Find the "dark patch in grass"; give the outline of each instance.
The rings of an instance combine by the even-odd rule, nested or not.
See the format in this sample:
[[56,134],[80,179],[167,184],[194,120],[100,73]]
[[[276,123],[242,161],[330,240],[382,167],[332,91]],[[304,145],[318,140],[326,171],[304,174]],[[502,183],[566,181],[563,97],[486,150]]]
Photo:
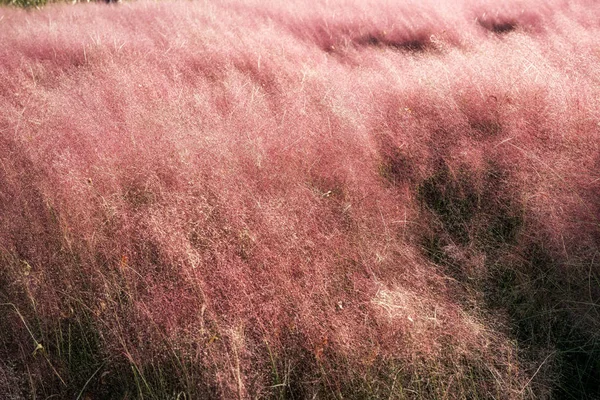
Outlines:
[[[547,358],[545,367],[550,371],[539,376],[559,376],[554,382],[535,380],[531,382],[534,392],[542,389],[542,385],[552,384],[552,394],[558,398],[597,399],[600,392],[600,336],[597,332],[598,322],[591,321],[590,313],[597,313],[597,305],[582,297],[582,293],[586,295],[590,278],[583,276],[566,276],[574,266],[564,266],[542,236],[535,239],[520,234],[526,228],[523,207],[504,183],[510,181],[506,171],[498,166],[490,165],[478,183],[475,175],[466,168],[453,174],[443,160],[438,166],[435,173],[418,186],[417,193],[423,207],[433,214],[429,235],[425,235],[422,242],[425,255],[436,264],[444,267],[446,273],[477,292],[483,293],[487,306],[492,313],[499,310],[509,316],[510,333],[519,344],[523,357],[537,367]],[[449,256],[447,249],[448,245],[457,246],[466,252],[472,249],[485,254],[486,274],[482,279],[468,280],[467,266]]]
[[58,329],[56,331],[58,346],[56,350],[64,361],[70,379],[75,387],[83,387],[87,380],[101,364],[102,356],[100,349],[100,344],[99,335],[95,327],[92,319],[84,313],[79,313],[78,315],[60,321]]
[[484,177],[483,191],[481,198],[483,223],[481,223],[477,234],[478,246],[488,253],[516,243],[524,224],[523,205],[511,196],[511,189],[506,186],[506,182],[510,181],[508,173],[504,167],[490,163]]
[[533,242],[522,251],[522,259],[512,266],[508,260],[500,260],[489,265],[491,276],[485,291],[490,308],[502,308],[507,310],[512,322],[511,329],[514,336],[518,341],[525,357],[538,363],[548,356],[547,366],[559,377],[553,383],[552,391],[555,398],[597,399],[600,394],[600,345],[598,334],[593,327],[598,323],[583,322],[594,309],[582,310],[577,300],[578,292],[577,283],[567,282],[571,278],[565,278],[565,272],[551,252],[541,243]]
[[123,362],[110,362],[105,353],[100,334],[95,324],[93,317],[84,310],[79,310],[72,316],[59,321],[54,331],[56,346],[49,349],[57,366],[62,364],[68,383],[67,390],[72,398],[78,397],[79,393],[90,395],[99,399],[122,398],[128,393],[133,393],[133,378],[129,370]]
[[484,174],[479,178],[465,166],[453,174],[444,161],[440,160],[435,173],[421,183],[417,189],[417,195],[423,206],[435,214],[438,220],[438,226],[433,230],[455,244],[464,245],[473,244],[478,248],[487,253],[506,245],[514,244],[523,226],[522,205],[518,202],[511,198],[505,184],[508,178],[502,168],[496,165],[489,164]]
[[478,24],[485,29],[493,33],[501,35],[509,33],[515,31],[518,27],[517,21],[512,20],[508,20],[490,19],[482,18],[477,20]]
[[482,120],[477,120],[469,121],[469,125],[474,131],[480,133],[485,137],[496,136],[502,132],[502,126],[499,122],[492,120],[488,120],[484,119]]
[[501,212],[495,215],[491,216],[487,226],[487,230],[489,242],[492,246],[516,242],[517,236],[523,225],[523,216],[518,212],[511,212],[515,209],[509,205]]
[[270,362],[269,366],[271,379],[270,393],[266,396],[271,399],[284,400],[296,400],[309,398],[313,397],[313,391],[311,391],[311,386],[308,382],[314,381],[319,369],[313,353],[300,344],[307,343],[304,335],[294,329],[286,329],[282,334],[280,339],[283,346],[276,348],[265,342],[265,352]]
[[559,343],[559,350],[558,359],[560,379],[554,390],[554,394],[555,398],[563,398],[598,399],[600,395],[600,343],[596,340],[590,341],[589,335],[578,333],[570,336],[570,340]]
[[15,367],[10,361],[0,357],[0,397],[7,400],[21,400],[26,399],[23,389],[27,383],[24,378],[23,374],[18,372]]
[[444,273],[460,282],[469,282],[469,276],[468,272],[464,266],[452,259],[445,247],[449,244],[447,239],[435,232],[432,232],[432,234],[423,236],[421,240],[421,248],[425,256],[435,264],[443,267]]
[[452,239],[461,244],[467,244],[471,237],[471,222],[479,208],[480,196],[475,187],[473,179],[467,170],[462,170],[453,176],[446,163],[441,159],[435,173],[418,186],[417,194],[421,203],[438,217],[443,229],[450,235]]
[[384,137],[381,140],[379,152],[382,159],[379,169],[379,174],[388,182],[393,186],[397,186],[403,183],[413,182],[415,172],[412,160],[402,151],[400,147],[394,144],[391,140]]
[[150,186],[139,183],[133,183],[126,187],[124,191],[124,197],[127,202],[134,210],[138,210],[142,208],[147,207],[155,203],[158,199],[157,194],[148,187]]
[[390,48],[395,50],[416,53],[424,52],[427,50],[431,49],[431,43],[429,39],[426,35],[417,35],[413,37],[395,39],[384,35],[367,34],[352,41],[355,45],[362,47],[373,47]]

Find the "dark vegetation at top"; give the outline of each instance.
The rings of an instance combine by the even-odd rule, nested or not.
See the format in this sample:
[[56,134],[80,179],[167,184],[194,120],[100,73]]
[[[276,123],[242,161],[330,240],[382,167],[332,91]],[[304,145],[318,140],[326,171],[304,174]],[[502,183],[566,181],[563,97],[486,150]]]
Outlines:
[[516,21],[512,20],[505,20],[501,21],[493,19],[479,19],[478,22],[483,28],[491,32],[498,34],[504,34],[509,33],[517,29],[518,25]]

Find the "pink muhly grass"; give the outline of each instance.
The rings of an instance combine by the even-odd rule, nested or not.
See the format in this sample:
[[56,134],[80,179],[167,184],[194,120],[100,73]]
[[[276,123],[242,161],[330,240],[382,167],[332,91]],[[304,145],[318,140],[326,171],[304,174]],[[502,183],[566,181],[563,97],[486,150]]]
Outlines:
[[[575,390],[592,397],[599,385],[592,366],[597,365],[598,245],[598,85],[594,70],[597,5],[581,2],[514,3],[498,8],[489,2],[427,3],[361,2],[224,3],[136,2],[109,8],[99,4],[54,5],[32,12],[0,7],[0,302],[3,308],[0,367],[0,393],[17,398],[28,395],[163,398],[171,394],[196,397],[382,398],[395,396],[529,398],[560,395]],[[43,345],[44,359],[31,346],[31,338]]]

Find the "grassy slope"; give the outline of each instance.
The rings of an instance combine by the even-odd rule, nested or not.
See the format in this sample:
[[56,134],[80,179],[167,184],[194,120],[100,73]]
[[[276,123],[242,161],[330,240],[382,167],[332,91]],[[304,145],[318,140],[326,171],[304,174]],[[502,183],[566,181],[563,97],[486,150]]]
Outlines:
[[34,12],[0,7],[0,394],[9,398],[211,398],[596,398],[600,395],[599,312],[600,285],[598,60],[599,6],[590,1],[513,2],[501,9],[489,2],[356,2],[186,2],[56,5]]

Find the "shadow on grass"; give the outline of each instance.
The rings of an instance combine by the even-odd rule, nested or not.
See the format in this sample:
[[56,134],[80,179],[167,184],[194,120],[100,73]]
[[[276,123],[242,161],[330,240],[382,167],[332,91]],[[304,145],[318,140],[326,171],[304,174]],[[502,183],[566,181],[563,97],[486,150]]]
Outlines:
[[[483,181],[466,167],[453,174],[443,160],[437,167],[435,173],[417,186],[417,194],[422,206],[431,216],[429,234],[424,236],[422,244],[425,254],[448,274],[472,291],[483,294],[488,312],[492,315],[497,313],[509,315],[509,333],[518,343],[524,363],[531,366],[532,379],[530,386],[534,393],[540,394],[550,385],[553,398],[594,399],[600,396],[600,351],[598,290],[591,288],[590,283],[599,277],[591,275],[599,263],[593,259],[564,260],[526,221],[525,208],[517,199],[518,195],[505,185],[507,173],[492,165],[483,175]],[[451,248],[467,253],[484,254],[484,273],[475,277],[470,275],[465,262],[452,256]],[[589,268],[580,268],[585,263]]]

